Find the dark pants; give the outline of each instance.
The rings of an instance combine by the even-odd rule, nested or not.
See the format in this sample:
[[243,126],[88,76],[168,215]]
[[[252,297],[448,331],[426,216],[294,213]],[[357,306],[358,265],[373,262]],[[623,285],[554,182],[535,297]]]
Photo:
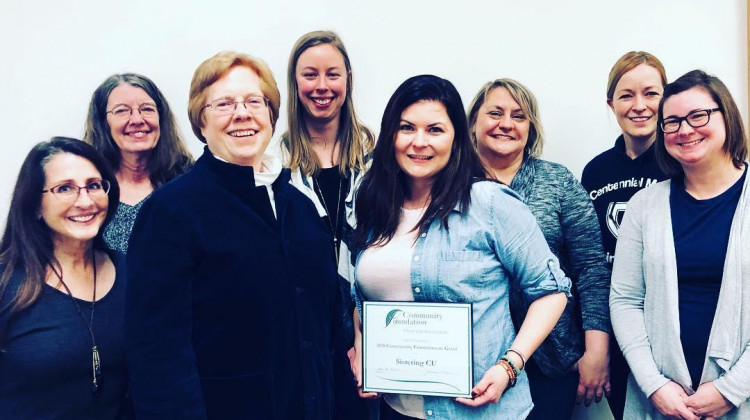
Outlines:
[[528,361],[526,368],[525,368],[530,384],[531,395],[534,407],[527,419],[540,420],[570,420],[573,411],[575,407],[575,400],[579,379],[578,372],[571,372],[560,378],[552,379],[544,375],[532,359]]
[[610,339],[610,376],[611,392],[607,400],[615,420],[622,420],[623,417],[628,377],[630,373],[629,367],[613,334]]
[[393,409],[386,403],[385,399],[380,398],[380,420],[412,420],[417,419],[414,417],[406,416],[399,413]]

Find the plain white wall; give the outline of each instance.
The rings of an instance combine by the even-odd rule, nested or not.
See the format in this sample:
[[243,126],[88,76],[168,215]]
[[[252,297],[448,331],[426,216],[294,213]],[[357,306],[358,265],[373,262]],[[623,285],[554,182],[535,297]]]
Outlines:
[[[0,157],[0,221],[4,221],[18,170],[31,145],[55,135],[81,137],[91,92],[110,74],[132,71],[151,77],[169,100],[191,150],[197,156],[203,148],[190,131],[186,110],[189,82],[198,63],[220,50],[233,49],[261,57],[271,65],[282,92],[282,108],[286,102],[286,64],[292,44],[302,34],[313,29],[333,29],[344,39],[354,66],[355,104],[364,122],[377,132],[383,108],[394,89],[407,77],[423,73],[435,73],[454,82],[467,105],[483,82],[499,77],[514,77],[531,88],[537,95],[548,140],[544,158],[566,164],[577,176],[590,158],[610,147],[620,130],[605,103],[607,73],[616,59],[628,50],[646,50],[658,56],[666,67],[669,80],[697,67],[717,75],[727,84],[747,119],[747,81],[746,1],[740,0],[632,0],[625,2],[594,0],[560,1],[475,1],[379,0],[370,4],[353,1],[182,1],[133,0],[114,2],[91,0],[60,2],[31,0],[0,0],[0,125],[3,130]],[[287,121],[283,111],[275,138],[283,131]]]
[[[351,1],[172,1],[134,0],[115,2],[87,0],[70,2],[0,0],[0,121],[3,128],[3,147],[0,157],[0,221],[5,219],[12,189],[21,162],[33,144],[54,135],[81,137],[91,92],[109,75],[129,71],[141,73],[153,79],[168,98],[190,148],[197,156],[203,147],[191,133],[186,113],[189,82],[198,63],[220,50],[234,49],[263,58],[273,70],[282,92],[282,108],[286,102],[286,64],[292,44],[301,34],[314,29],[335,29],[345,41],[353,63],[355,104],[364,122],[377,132],[382,111],[392,92],[404,79],[415,74],[432,73],[452,80],[462,94],[466,106],[482,83],[498,77],[514,77],[531,88],[539,99],[544,127],[548,139],[544,157],[567,165],[578,176],[588,159],[610,147],[620,130],[605,103],[606,76],[614,61],[627,50],[651,51],[664,62],[670,81],[692,68],[701,68],[722,78],[747,117],[746,3],[742,0],[637,0],[614,2],[597,0],[559,1],[470,1],[382,0],[370,3]],[[286,119],[283,111],[275,138],[284,131]]]

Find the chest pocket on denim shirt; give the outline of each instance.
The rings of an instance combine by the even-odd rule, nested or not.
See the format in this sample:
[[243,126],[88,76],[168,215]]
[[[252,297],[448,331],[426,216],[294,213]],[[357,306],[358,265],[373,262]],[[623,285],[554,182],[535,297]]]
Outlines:
[[438,265],[437,270],[439,299],[449,302],[474,302],[482,298],[483,290],[487,285],[489,281],[487,258],[483,252],[479,251],[442,251],[437,254]]

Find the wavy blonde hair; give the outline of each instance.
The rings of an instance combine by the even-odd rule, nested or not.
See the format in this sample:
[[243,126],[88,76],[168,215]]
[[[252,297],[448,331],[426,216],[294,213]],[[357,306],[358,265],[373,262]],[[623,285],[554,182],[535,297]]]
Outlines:
[[527,143],[524,152],[524,158],[531,156],[537,158],[542,155],[544,142],[544,137],[539,110],[536,98],[532,92],[524,85],[514,79],[506,78],[502,78],[488,82],[482,86],[470,105],[468,114],[467,116],[471,138],[476,148],[477,142],[474,130],[479,110],[492,90],[499,88],[503,88],[507,89],[513,99],[518,103],[522,110],[529,120],[530,124]]

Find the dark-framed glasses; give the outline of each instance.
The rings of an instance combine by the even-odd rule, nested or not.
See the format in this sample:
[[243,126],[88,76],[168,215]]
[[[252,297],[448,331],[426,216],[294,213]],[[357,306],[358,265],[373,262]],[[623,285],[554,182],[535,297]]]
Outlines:
[[710,109],[701,109],[692,111],[683,117],[671,117],[664,119],[661,123],[661,128],[665,134],[674,133],[679,131],[682,122],[685,121],[690,127],[697,128],[707,125],[710,121],[710,115],[714,112],[721,111],[720,107]]
[[235,98],[225,97],[214,100],[203,107],[208,108],[217,116],[228,115],[234,113],[238,104],[242,104],[248,112],[257,113],[266,110],[268,103],[268,99],[263,96],[252,95],[246,97],[240,101],[235,101]]
[[90,197],[94,197],[94,198],[106,196],[110,189],[110,182],[103,179],[101,180],[93,180],[89,182],[84,186],[79,186],[72,183],[66,183],[54,186],[48,189],[42,190],[42,193],[50,193],[57,199],[67,202],[73,202],[78,199],[81,190],[85,189]]
[[[131,117],[134,110],[134,108],[124,104],[120,104],[107,111],[107,114],[112,114],[114,118],[121,119],[126,119]],[[158,109],[156,105],[152,103],[144,103],[135,108],[140,114],[143,118],[152,119],[158,117]]]

